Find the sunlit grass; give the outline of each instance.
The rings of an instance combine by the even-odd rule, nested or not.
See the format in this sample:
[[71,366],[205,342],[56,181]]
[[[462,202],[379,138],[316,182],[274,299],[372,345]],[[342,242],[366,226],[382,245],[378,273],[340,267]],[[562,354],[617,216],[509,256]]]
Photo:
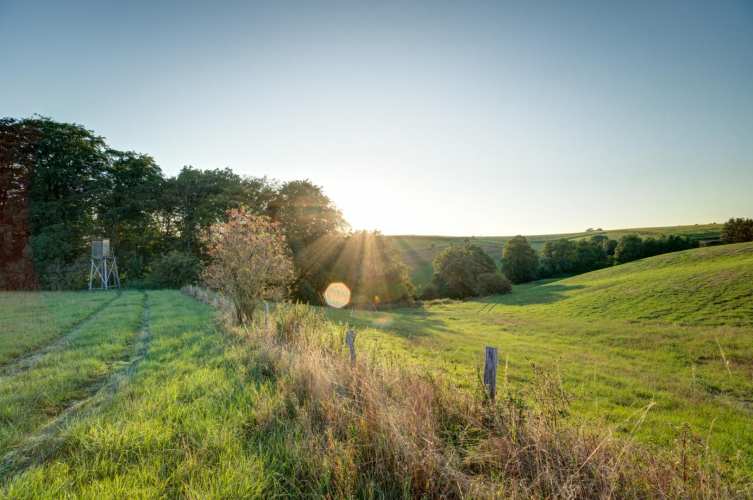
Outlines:
[[29,352],[57,338],[82,321],[116,297],[115,293],[94,293],[83,296],[83,292],[46,292],[42,293],[0,292],[0,362],[0,366],[16,357]]
[[[67,339],[66,343],[49,351],[45,351],[16,365],[9,365],[0,376],[0,450],[6,450],[21,442],[26,435],[59,413],[69,404],[90,395],[95,389],[94,384],[113,369],[117,357],[123,355],[127,345],[134,336],[143,312],[143,294],[127,291],[118,297],[91,322],[84,325]],[[99,298],[79,294],[76,299],[82,301],[91,300],[96,304]]]
[[[753,462],[753,312],[753,244],[741,244],[669,254],[563,280],[515,287],[513,293],[479,302],[447,303],[388,311],[328,311],[328,317],[358,326],[360,342],[374,345],[384,352],[401,353],[406,362],[449,373],[464,387],[475,387],[485,345],[498,347],[501,362],[509,358],[509,379],[513,385],[525,385],[531,364],[550,366],[558,362],[568,386],[580,396],[574,405],[578,415],[619,423],[649,401],[656,401],[637,437],[669,445],[676,435],[675,427],[687,421],[698,434],[710,434],[712,448],[734,455],[739,449]],[[731,365],[728,372],[720,348]]]

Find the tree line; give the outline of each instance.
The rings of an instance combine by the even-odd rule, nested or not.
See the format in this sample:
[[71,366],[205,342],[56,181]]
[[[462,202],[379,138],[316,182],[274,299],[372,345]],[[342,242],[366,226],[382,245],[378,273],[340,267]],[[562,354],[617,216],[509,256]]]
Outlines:
[[[516,236],[507,241],[502,250],[501,260],[502,268],[498,269],[493,259],[485,250],[466,239],[466,246],[450,246],[441,251],[433,261],[434,272],[431,284],[422,291],[421,299],[451,298],[458,299],[511,292],[511,284],[527,283],[539,279],[576,275],[653,256],[695,248],[701,244],[698,240],[684,236],[668,235],[641,237],[634,234],[623,235],[618,241],[600,234],[575,240],[564,238],[546,241],[540,254],[533,248],[524,236]],[[753,219],[733,219],[724,224],[720,240],[711,244],[721,244],[753,241]]]
[[37,115],[26,119],[0,118],[0,290],[83,289],[89,277],[90,237],[108,237],[116,253],[123,282],[131,287],[175,287],[198,281],[200,272],[212,259],[201,239],[213,224],[228,221],[228,210],[242,210],[268,218],[280,227],[295,267],[292,295],[318,305],[325,287],[334,280],[345,282],[359,300],[372,301],[377,295],[387,301],[412,299],[413,287],[397,250],[378,232],[352,232],[338,209],[319,186],[306,179],[280,182],[270,178],[238,175],[229,168],[203,170],[187,166],[174,176],[166,176],[150,155],[111,149],[102,137],[80,125],[59,122]]

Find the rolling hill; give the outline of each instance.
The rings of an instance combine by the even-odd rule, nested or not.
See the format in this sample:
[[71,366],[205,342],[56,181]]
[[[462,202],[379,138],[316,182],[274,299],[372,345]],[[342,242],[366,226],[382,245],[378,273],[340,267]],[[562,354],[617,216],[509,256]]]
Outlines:
[[[464,245],[467,238],[471,243],[481,246],[490,255],[501,268],[501,252],[506,242],[513,236],[465,237],[397,235],[391,237],[394,244],[402,254],[404,262],[411,267],[411,279],[416,286],[427,286],[431,281],[433,272],[432,261],[441,250],[452,245]],[[699,240],[719,238],[721,232],[722,224],[713,224],[659,227],[651,228],[636,228],[588,231],[577,233],[569,233],[542,235],[531,235],[525,236],[533,248],[540,252],[547,241],[556,240],[562,238],[574,240],[589,238],[594,235],[601,234],[616,240],[627,234],[636,234],[644,238],[649,236],[658,237],[662,235],[672,235],[685,236]]]
[[465,302],[434,301],[417,307],[386,312],[358,311],[354,318],[343,311],[329,313],[336,319],[357,323],[362,341],[395,352],[402,352],[406,361],[425,365],[427,370],[442,369],[462,386],[475,387],[484,346],[498,346],[511,386],[527,381],[531,365],[556,367],[577,396],[576,415],[587,418],[603,418],[620,426],[621,432],[630,432],[632,424],[627,423],[636,410],[652,402],[656,403],[637,437],[670,444],[679,426],[686,422],[698,433],[709,434],[714,447],[731,454],[743,453],[753,466],[753,243],[702,248],[662,255],[561,280],[549,280],[533,285],[515,286],[512,294]]

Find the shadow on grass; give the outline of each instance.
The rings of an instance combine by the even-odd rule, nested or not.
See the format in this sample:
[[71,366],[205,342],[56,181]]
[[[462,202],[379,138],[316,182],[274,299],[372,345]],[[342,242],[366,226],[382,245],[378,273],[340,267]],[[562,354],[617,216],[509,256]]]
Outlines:
[[536,304],[547,304],[556,302],[567,298],[567,292],[580,289],[587,288],[583,285],[571,285],[549,284],[538,286],[534,285],[520,291],[515,290],[510,294],[497,296],[489,298],[485,302],[509,306],[522,306]]

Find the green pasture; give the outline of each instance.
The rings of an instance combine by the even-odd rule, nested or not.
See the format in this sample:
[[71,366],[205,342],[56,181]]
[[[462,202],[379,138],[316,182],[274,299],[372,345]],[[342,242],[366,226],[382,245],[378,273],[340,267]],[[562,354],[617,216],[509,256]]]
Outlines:
[[92,294],[82,301],[80,293],[73,292],[47,293],[19,292],[17,293],[0,293],[0,362],[0,366],[19,356],[60,337],[63,333],[92,315],[115,298],[114,294]]
[[[284,375],[270,372],[249,339],[233,337],[221,329],[214,309],[176,291],[39,294],[34,303],[51,303],[46,315],[67,318],[51,335],[0,366],[0,498],[100,498],[325,497],[334,478],[313,468],[294,412],[274,391]],[[740,244],[669,254],[563,280],[551,280],[515,288],[512,294],[472,303],[441,301],[393,311],[327,310],[334,322],[356,326],[358,359],[394,365],[412,365],[432,377],[439,373],[469,391],[479,391],[478,372],[486,345],[500,348],[499,394],[516,393],[531,376],[531,364],[558,371],[573,396],[572,422],[603,420],[624,437],[670,445],[684,422],[710,444],[708,449],[732,456],[739,453],[753,468],[753,304],[753,244]],[[29,324],[46,310],[23,307],[31,298],[22,294],[0,293],[2,312]],[[58,300],[85,311],[73,319],[60,312]],[[650,402],[656,403],[637,428],[639,417]],[[3,336],[0,350],[16,341]],[[41,331],[56,320],[39,321]]]
[[[502,364],[507,363],[507,379],[513,391],[527,380],[533,364],[559,370],[575,398],[575,418],[604,419],[629,434],[642,408],[654,401],[655,405],[636,434],[637,438],[667,444],[676,436],[676,427],[687,421],[699,435],[710,436],[711,446],[731,455],[742,449],[753,465],[753,244],[739,244],[667,254],[566,279],[542,281],[535,285],[515,286],[513,293],[476,302],[442,302],[389,311],[328,311],[331,319],[356,325],[363,349],[391,356],[449,374],[459,384],[472,389],[479,386],[478,374],[485,346],[498,346]],[[506,368],[500,366],[500,382]]]

